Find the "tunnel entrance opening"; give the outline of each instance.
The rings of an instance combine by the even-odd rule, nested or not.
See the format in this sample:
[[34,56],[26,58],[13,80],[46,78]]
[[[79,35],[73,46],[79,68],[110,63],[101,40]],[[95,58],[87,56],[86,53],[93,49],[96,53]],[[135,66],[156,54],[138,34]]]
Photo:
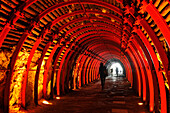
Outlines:
[[124,65],[123,64],[120,60],[116,59],[114,59],[110,60],[110,61],[106,63],[106,66],[108,70],[108,74],[112,76],[120,76],[124,77],[126,72],[125,71]]
[[[115,62],[113,63],[112,64],[109,70],[112,75],[113,73],[113,77],[114,76],[118,76],[123,74],[123,69],[121,65],[119,64],[121,63]],[[117,75],[117,74],[118,74],[119,75]]]

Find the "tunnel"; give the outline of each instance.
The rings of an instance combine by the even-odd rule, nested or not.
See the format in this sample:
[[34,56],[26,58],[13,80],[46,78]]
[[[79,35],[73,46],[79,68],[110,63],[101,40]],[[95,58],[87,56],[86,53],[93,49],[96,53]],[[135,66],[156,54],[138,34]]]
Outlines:
[[101,62],[108,65],[115,61],[119,61],[123,68],[123,73],[130,84],[130,86],[142,100],[148,108],[148,112],[157,112],[166,113],[170,112],[170,92],[169,88],[170,84],[170,0],[1,0],[0,3],[0,108],[2,112],[7,113],[19,112],[21,109],[25,109],[32,105],[38,105],[39,100],[43,99],[50,100],[55,96],[59,96],[67,94],[74,90],[87,86],[87,85],[100,79],[99,72],[99,67]]

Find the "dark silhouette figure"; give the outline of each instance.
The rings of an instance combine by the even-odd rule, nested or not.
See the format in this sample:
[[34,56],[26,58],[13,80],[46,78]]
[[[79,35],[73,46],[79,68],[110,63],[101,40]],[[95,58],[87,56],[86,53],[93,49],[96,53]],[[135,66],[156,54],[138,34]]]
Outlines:
[[113,75],[113,69],[110,69],[111,75],[112,77]]
[[104,89],[105,81],[105,77],[107,76],[107,72],[106,67],[102,64],[104,63],[100,63],[99,72],[101,80],[102,90]]
[[113,69],[111,69],[110,72],[113,73]]
[[118,67],[116,67],[116,74],[118,77]]

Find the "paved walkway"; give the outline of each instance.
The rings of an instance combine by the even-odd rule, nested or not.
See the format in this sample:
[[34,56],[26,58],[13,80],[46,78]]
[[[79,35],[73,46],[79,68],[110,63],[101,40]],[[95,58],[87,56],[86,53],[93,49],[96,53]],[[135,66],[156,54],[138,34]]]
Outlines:
[[123,77],[113,77],[109,76],[106,80],[105,88],[102,92],[101,88],[100,81],[99,81],[95,83],[90,83],[89,85],[82,88],[69,93],[57,99],[47,101],[51,104],[46,105],[41,103],[43,101],[40,101],[40,105],[34,109],[28,109],[28,111],[26,112],[33,113],[149,113],[147,109],[144,105],[139,106],[138,103],[141,102],[141,99],[135,95],[133,91],[130,87],[130,83]]

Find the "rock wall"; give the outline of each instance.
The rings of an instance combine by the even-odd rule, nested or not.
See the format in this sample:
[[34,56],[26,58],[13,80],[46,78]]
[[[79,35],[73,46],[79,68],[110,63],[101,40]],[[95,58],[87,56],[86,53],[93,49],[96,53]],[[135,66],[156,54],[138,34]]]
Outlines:
[[26,65],[28,60],[29,54],[29,50],[24,48],[22,48],[22,49],[19,53],[18,57],[16,61],[16,64],[15,64],[13,77],[11,81],[10,92],[10,101],[9,106],[10,104],[9,108],[11,112],[15,112],[19,110],[21,106],[21,93],[24,76],[23,77],[25,70],[26,72]]
[[[26,106],[29,106],[33,104],[34,94],[34,88],[35,76],[38,64],[38,61],[41,56],[41,52],[40,52],[36,50],[31,62],[28,75],[28,78],[26,92]],[[41,78],[43,77],[41,75],[43,74],[40,74],[40,78],[39,79],[41,82],[39,84],[42,82]],[[41,71],[40,73],[42,73]]]
[[[21,107],[21,96],[22,86],[27,65],[28,58],[30,54],[30,49],[22,48],[22,50],[20,51],[14,67],[14,71],[12,79],[11,78],[10,95],[9,108],[10,112],[17,112]],[[15,47],[14,47],[10,49],[12,50],[0,50],[0,104],[1,110],[3,107],[4,99],[4,92],[7,76],[6,71],[7,73],[8,67],[8,66],[10,63],[10,61],[15,49]],[[26,105],[27,107],[33,105],[34,92],[34,88],[35,76],[38,64],[38,62],[42,52],[36,50],[31,62],[31,64],[29,70],[27,83],[26,92]],[[38,95],[39,99],[41,99],[43,95],[42,91],[43,89],[43,85],[44,69],[46,61],[44,59],[41,66],[41,67],[38,84]],[[51,89],[50,91],[51,83],[52,64],[52,60],[51,62],[50,69],[48,73],[49,77],[48,75],[47,85],[48,83],[47,90],[47,95],[50,96]]]
[[[51,88],[51,82],[52,68],[52,62],[54,61],[51,61],[48,74],[47,81],[47,97],[50,98]],[[54,81],[54,83],[55,83],[55,82]],[[53,86],[54,88],[54,85]]]
[[2,110],[3,106],[3,101],[4,99],[3,100],[4,95],[4,91],[7,77],[6,75],[7,69],[8,71],[8,66],[10,62],[10,58],[11,58],[13,53],[15,49],[15,47],[11,48],[11,50],[9,50],[3,49],[5,50],[0,49],[0,107]]
[[39,74],[38,87],[38,99],[41,99],[43,96],[43,83],[44,71],[45,67],[44,69],[45,65],[45,61],[43,60],[41,67],[40,74]]

